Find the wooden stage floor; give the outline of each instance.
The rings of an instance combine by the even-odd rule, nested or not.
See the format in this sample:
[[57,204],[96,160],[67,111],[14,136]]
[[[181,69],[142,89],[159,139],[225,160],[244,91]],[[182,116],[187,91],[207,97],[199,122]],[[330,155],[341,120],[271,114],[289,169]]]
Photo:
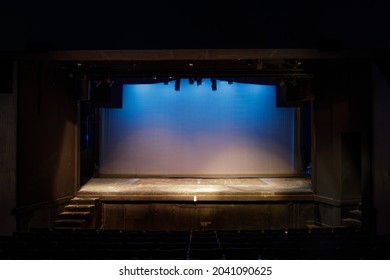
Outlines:
[[307,178],[292,178],[220,178],[216,179],[210,178],[92,178],[80,188],[77,197],[94,197],[103,200],[132,201],[181,201],[185,202],[230,201],[250,201],[313,200],[313,193],[311,185],[311,179]]

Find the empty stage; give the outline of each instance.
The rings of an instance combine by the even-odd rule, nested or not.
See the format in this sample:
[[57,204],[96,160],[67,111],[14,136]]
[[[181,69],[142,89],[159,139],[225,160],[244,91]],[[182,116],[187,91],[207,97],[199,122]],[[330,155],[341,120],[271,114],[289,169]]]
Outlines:
[[233,178],[218,179],[202,178],[93,178],[80,189],[77,197],[93,197],[99,199],[101,207],[102,227],[108,229],[145,230],[235,229],[282,228],[302,227],[306,226],[307,222],[313,220],[314,210],[313,194],[310,179],[302,178]]
[[80,189],[78,196],[92,196],[104,200],[152,201],[170,201],[193,202],[196,195],[196,202],[225,201],[243,202],[248,201],[262,201],[291,199],[294,200],[312,200],[311,180],[304,178],[233,178],[219,179],[197,178],[93,178]]

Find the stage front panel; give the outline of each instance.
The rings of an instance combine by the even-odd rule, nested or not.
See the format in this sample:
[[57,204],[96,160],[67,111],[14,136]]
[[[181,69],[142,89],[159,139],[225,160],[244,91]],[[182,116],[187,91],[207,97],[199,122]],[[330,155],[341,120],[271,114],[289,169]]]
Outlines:
[[155,176],[243,176],[285,174],[295,174],[294,158],[295,144],[294,140],[295,122],[295,108],[276,108],[275,86],[238,83],[230,84],[224,81],[217,81],[217,91],[212,90],[210,81],[205,79],[201,85],[190,84],[182,78],[179,92],[175,90],[173,81],[166,85],[162,83],[148,84],[123,84],[123,109],[102,109],[101,130],[100,173],[104,175]]

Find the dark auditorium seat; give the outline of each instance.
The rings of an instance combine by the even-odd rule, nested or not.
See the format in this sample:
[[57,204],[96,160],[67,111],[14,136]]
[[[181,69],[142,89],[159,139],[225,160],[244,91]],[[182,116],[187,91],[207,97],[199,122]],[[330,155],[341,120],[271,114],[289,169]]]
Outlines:
[[198,237],[202,237],[206,238],[208,237],[213,238],[213,237],[215,238],[217,234],[216,233],[216,232],[212,230],[207,230],[203,231],[195,230],[197,231],[192,231],[191,236],[193,237],[191,238]]
[[379,259],[390,259],[390,240],[389,235],[376,235],[348,230],[338,232],[296,233],[269,233],[223,232],[183,232],[179,233],[163,232],[88,231],[37,230],[32,232],[18,232],[10,236],[0,236],[0,259],[31,260],[35,259],[50,260],[63,259],[67,260],[88,259],[208,259],[295,259],[321,260],[366,259],[372,260]]
[[228,248],[258,248],[256,242],[222,242],[221,244],[221,248],[225,249]]
[[218,242],[216,241],[209,241],[205,242],[191,242],[190,244],[190,248],[193,249],[207,249],[220,248],[220,246]]
[[189,243],[187,242],[181,242],[179,239],[178,242],[160,242],[156,244],[155,245],[155,249],[169,250],[178,249],[188,249]]

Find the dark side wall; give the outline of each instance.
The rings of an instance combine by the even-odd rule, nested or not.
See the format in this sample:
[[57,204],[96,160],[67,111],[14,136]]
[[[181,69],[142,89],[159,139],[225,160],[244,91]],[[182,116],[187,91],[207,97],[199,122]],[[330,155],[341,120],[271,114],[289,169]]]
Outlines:
[[17,209],[19,230],[23,230],[29,227],[49,226],[49,224],[57,212],[57,207],[75,195],[78,183],[77,151],[76,147],[77,143],[77,108],[73,84],[66,71],[53,62],[31,61],[22,61],[19,66],[18,127],[18,174]]
[[323,224],[333,226],[341,226],[343,218],[348,218],[348,212],[360,208],[370,208],[370,202],[361,195],[371,188],[370,182],[371,122],[371,63],[362,59],[336,59],[317,62],[315,68],[316,87],[314,109],[314,132],[313,139],[314,169],[313,184],[318,202],[318,221]]
[[17,66],[15,62],[9,65],[0,60],[0,67],[6,67],[12,74],[9,78],[9,85],[12,85],[10,89],[5,89],[0,86],[0,222],[0,235],[10,234],[16,230],[16,226],[15,217],[12,213],[16,206],[16,141],[17,119],[17,95],[16,76]]
[[375,64],[373,70],[373,136],[372,145],[373,149],[372,164],[373,186],[373,191],[372,196],[376,214],[376,229],[378,234],[390,234],[390,156],[390,86],[388,81]]

